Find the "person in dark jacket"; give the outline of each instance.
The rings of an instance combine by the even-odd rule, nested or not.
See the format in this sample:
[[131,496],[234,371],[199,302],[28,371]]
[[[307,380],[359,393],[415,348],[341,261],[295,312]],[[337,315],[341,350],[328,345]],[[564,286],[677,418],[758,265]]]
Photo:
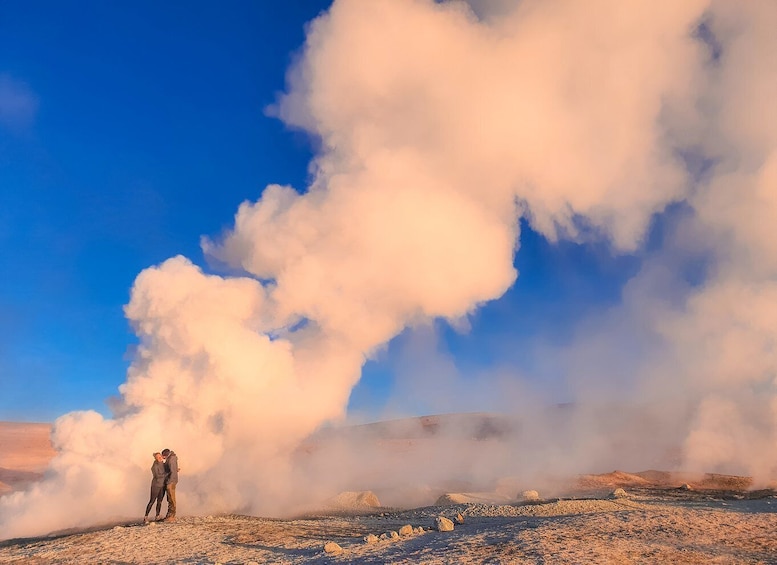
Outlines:
[[150,499],[145,511],[144,522],[148,522],[148,515],[155,501],[156,501],[156,515],[155,520],[159,520],[160,516],[161,506],[165,493],[165,482],[167,474],[163,457],[161,453],[157,452],[153,454],[154,461],[151,467],[152,479],[150,493]]
[[166,480],[165,487],[168,503],[167,513],[163,521],[172,522],[176,520],[176,496],[175,492],[178,479],[178,473],[179,471],[177,455],[169,449],[165,449],[161,452],[165,460]]

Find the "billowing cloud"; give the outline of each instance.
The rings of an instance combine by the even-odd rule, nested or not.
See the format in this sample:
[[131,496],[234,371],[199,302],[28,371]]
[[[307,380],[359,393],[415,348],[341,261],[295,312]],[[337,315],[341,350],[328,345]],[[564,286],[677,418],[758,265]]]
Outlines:
[[523,2],[497,20],[478,21],[464,3],[394,2],[336,2],[328,14],[312,24],[304,60],[290,74],[292,89],[277,108],[282,119],[320,135],[326,151],[317,161],[320,181],[356,168],[368,183],[373,175],[404,173],[406,180],[397,184],[411,187],[429,175],[453,194],[467,197],[514,222],[512,204],[516,200],[526,206],[534,227],[550,237],[578,235],[582,223],[602,232],[620,248],[631,249],[639,243],[651,215],[673,200],[681,199],[686,181],[683,170],[665,139],[669,135],[661,117],[688,99],[698,67],[700,46],[690,35],[704,8],[704,1],[657,7],[645,2],[617,8],[610,2]]
[[723,47],[720,64],[710,69],[704,102],[708,112],[705,152],[716,160],[713,177],[701,186],[690,200],[697,213],[697,230],[705,234],[715,260],[715,272],[709,281],[689,298],[686,309],[666,325],[669,337],[676,345],[681,375],[687,375],[695,388],[702,390],[702,399],[693,429],[686,442],[689,463],[708,467],[719,465],[722,469],[742,468],[762,478],[774,478],[777,458],[767,446],[777,441],[777,334],[775,303],[777,296],[777,244],[772,232],[777,218],[777,110],[770,101],[777,95],[777,62],[758,54],[777,49],[777,39],[769,30],[777,21],[777,7],[768,2],[751,2],[735,10],[724,2],[715,5],[709,24]]

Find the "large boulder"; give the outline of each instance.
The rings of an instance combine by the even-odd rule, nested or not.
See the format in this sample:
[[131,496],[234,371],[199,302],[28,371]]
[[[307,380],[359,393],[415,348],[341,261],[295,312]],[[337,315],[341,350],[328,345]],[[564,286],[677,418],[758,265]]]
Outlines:
[[453,531],[454,527],[453,522],[449,519],[442,516],[437,516],[435,523],[436,529],[441,532],[449,531]]

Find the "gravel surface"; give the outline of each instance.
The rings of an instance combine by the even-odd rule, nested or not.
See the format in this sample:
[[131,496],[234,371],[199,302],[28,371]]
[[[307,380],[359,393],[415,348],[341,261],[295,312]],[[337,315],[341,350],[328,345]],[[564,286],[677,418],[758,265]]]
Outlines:
[[[568,499],[526,504],[466,504],[399,511],[386,510],[370,515],[308,517],[295,520],[277,520],[237,515],[196,517],[184,517],[172,524],[113,524],[85,531],[40,538],[0,542],[0,563],[36,564],[115,563],[204,564],[289,563],[425,563],[434,564],[473,563],[586,563],[777,564],[777,499],[770,497],[753,500],[732,498],[726,499],[691,494],[684,497],[646,495],[620,499]],[[464,521],[450,533],[431,530],[437,515],[454,519],[460,513]],[[406,525],[414,526],[413,534],[391,538],[390,533]],[[344,549],[340,554],[328,554],[322,549],[330,540]],[[367,544],[364,539],[369,534],[388,538]]]

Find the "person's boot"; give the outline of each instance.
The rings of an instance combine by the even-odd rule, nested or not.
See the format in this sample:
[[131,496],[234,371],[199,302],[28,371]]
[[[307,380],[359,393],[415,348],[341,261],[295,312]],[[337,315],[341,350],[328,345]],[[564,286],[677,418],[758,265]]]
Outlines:
[[147,522],[149,521],[148,516],[144,516],[143,522],[145,523],[149,523]]

